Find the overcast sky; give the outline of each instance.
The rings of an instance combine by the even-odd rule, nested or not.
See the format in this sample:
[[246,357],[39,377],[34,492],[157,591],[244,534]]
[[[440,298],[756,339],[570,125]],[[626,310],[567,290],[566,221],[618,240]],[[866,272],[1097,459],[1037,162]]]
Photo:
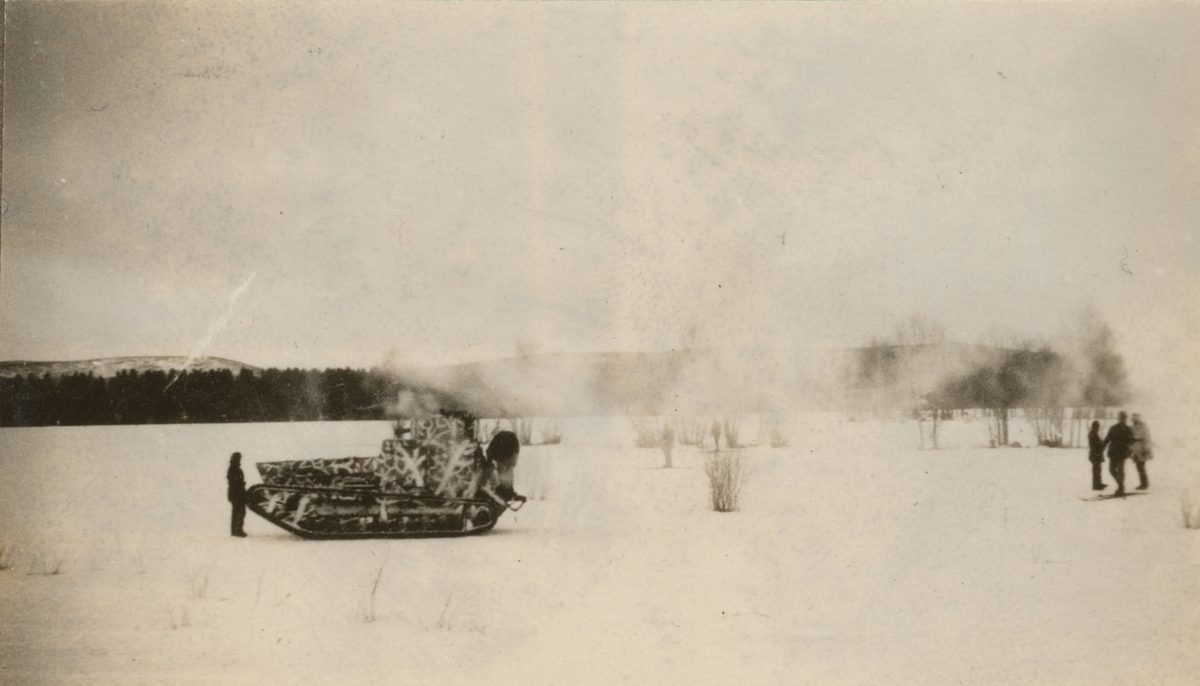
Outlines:
[[857,345],[913,312],[940,319],[954,339],[972,342],[996,326],[1046,338],[1063,334],[1087,305],[1104,310],[1135,370],[1159,375],[1194,360],[1200,252],[1200,5],[680,4],[7,2],[0,307],[0,360],[204,353],[264,366],[423,364],[495,358],[523,351],[660,350],[689,345]]

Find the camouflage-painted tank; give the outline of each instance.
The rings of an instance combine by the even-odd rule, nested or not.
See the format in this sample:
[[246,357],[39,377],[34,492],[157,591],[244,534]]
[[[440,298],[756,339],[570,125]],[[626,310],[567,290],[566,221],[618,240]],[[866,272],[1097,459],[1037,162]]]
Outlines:
[[283,529],[306,538],[322,539],[451,536],[479,533],[492,529],[505,509],[518,509],[526,500],[512,490],[512,474],[520,444],[509,431],[495,435],[486,453],[474,439],[474,420],[466,416],[440,416],[396,421],[394,438],[385,440],[378,456],[257,463],[262,482],[247,491],[247,508]]

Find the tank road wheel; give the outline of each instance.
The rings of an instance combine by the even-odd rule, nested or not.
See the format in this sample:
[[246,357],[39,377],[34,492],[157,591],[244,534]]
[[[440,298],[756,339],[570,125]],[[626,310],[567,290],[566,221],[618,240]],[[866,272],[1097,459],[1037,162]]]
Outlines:
[[389,522],[389,506],[399,503],[400,501],[394,498],[381,497],[376,500],[378,506],[379,520],[381,522]]
[[273,514],[278,510],[286,510],[289,497],[294,494],[284,491],[279,491],[269,492],[266,492],[266,499],[262,506],[263,510],[269,514]]
[[463,531],[469,531],[487,526],[493,518],[491,509],[485,505],[477,504],[467,505],[464,511]]
[[290,520],[290,523],[294,526],[299,526],[302,521],[308,513],[309,504],[313,498],[312,494],[303,494],[301,497],[296,509],[295,513]]

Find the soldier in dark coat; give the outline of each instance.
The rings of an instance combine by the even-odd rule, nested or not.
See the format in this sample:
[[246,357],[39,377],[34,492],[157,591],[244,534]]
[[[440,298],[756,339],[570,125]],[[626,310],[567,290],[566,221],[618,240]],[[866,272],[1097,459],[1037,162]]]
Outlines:
[[517,494],[513,488],[514,480],[514,472],[520,449],[520,443],[516,434],[510,431],[500,431],[492,440],[487,449],[487,458],[495,467],[499,483],[496,489],[496,493],[505,500],[516,500],[525,501],[524,497]]
[[1100,423],[1097,421],[1093,421],[1088,435],[1089,449],[1088,457],[1092,467],[1092,472],[1093,490],[1102,490],[1107,487],[1102,480],[1102,468],[1104,460],[1104,441],[1100,434]]
[[1118,414],[1118,423],[1113,425],[1109,430],[1104,440],[1104,444],[1107,448],[1110,465],[1110,472],[1118,484],[1114,495],[1121,496],[1125,495],[1124,480],[1124,464],[1130,453],[1134,440],[1132,429],[1126,424],[1127,414],[1123,411]]
[[231,519],[231,535],[235,537],[247,537],[243,529],[246,509],[245,498],[245,478],[240,466],[241,456],[240,451],[232,454],[227,472],[228,489],[227,496],[232,508]]

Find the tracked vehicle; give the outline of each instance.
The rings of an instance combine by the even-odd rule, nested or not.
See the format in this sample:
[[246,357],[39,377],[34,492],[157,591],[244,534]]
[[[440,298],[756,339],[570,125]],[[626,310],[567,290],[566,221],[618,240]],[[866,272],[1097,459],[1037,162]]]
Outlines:
[[394,437],[384,440],[380,454],[375,456],[256,463],[262,482],[247,490],[246,506],[269,522],[303,538],[320,539],[456,536],[480,533],[491,530],[506,509],[518,510],[526,499],[512,491],[512,477],[520,445],[512,432],[496,433],[485,451],[474,435],[474,418],[461,415],[440,415],[426,418],[400,420],[394,423]]

